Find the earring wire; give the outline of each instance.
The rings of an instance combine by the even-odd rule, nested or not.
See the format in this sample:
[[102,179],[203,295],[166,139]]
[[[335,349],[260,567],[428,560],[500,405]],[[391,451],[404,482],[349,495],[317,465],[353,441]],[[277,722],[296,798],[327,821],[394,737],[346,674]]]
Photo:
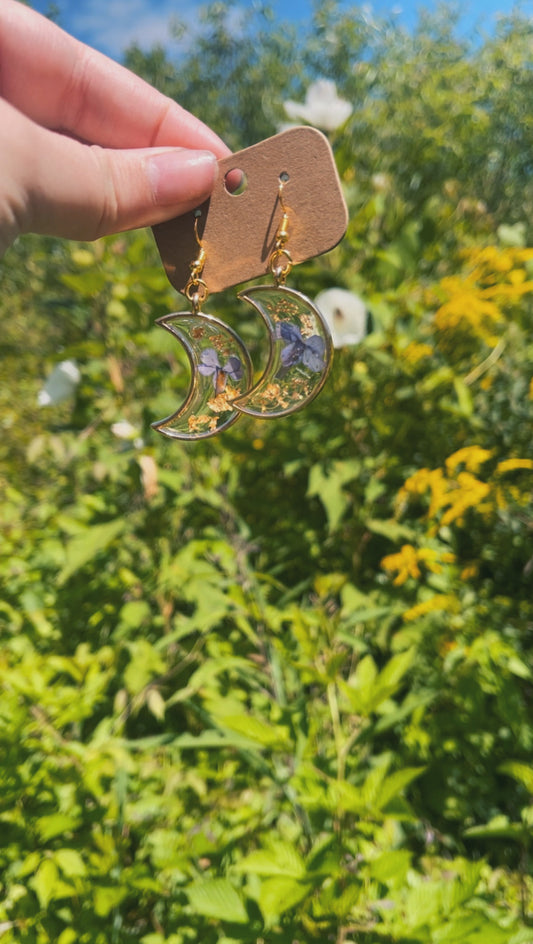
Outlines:
[[184,290],[185,295],[192,305],[193,313],[198,313],[209,294],[205,281],[201,278],[207,255],[201,239],[198,232],[198,219],[201,214],[196,212],[194,222],[194,234],[199,250],[198,256],[190,265],[190,276]]
[[281,221],[277,231],[274,245],[269,262],[269,267],[277,286],[284,285],[287,276],[290,272],[293,264],[291,255],[289,251],[286,247],[289,237],[289,210],[284,200],[284,186],[285,182],[280,176],[278,191],[278,198],[282,213]]

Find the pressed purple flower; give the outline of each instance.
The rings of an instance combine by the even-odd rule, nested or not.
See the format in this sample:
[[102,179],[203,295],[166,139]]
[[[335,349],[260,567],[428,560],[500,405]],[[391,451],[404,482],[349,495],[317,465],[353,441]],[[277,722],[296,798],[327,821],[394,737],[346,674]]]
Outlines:
[[213,348],[207,348],[202,351],[201,357],[198,367],[199,372],[204,376],[212,376],[214,389],[216,394],[222,393],[225,389],[228,378],[234,382],[241,380],[243,375],[243,367],[241,361],[237,356],[233,355],[229,357],[224,365],[221,366],[217,351]]
[[220,370],[220,364],[217,352],[214,348],[207,348],[202,351],[202,353],[198,368],[200,373],[205,376],[215,374],[217,370]]
[[236,355],[231,355],[228,359],[225,365],[221,368],[228,378],[234,382],[237,382],[241,380],[243,376],[243,367],[240,359]]
[[321,372],[325,366],[325,341],[320,335],[313,335],[308,338],[303,338],[300,329],[289,322],[279,322],[278,327],[278,336],[288,342],[284,347],[281,353],[281,360],[283,367],[288,368],[301,363],[313,372]]

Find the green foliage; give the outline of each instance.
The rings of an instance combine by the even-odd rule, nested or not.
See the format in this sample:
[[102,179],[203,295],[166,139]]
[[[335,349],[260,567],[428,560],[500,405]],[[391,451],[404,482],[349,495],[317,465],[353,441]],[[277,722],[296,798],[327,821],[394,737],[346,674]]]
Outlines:
[[[519,18],[504,24],[496,37],[470,48],[441,18],[425,20],[413,38],[332,4],[318,6],[312,23],[298,35],[274,26],[264,10],[253,48],[247,30],[232,30],[225,4],[208,13],[199,42],[178,67],[158,49],[147,57],[132,49],[127,61],[202,115],[239,147],[275,130],[285,97],[301,98],[316,75],[332,78],[355,107],[351,118],[331,136],[350,211],[349,235],[335,251],[295,270],[290,279],[309,295],[334,284],[362,293],[372,312],[373,330],[359,346],[337,350],[331,380],[309,409],[277,423],[243,420],[217,439],[182,445],[157,437],[149,423],[173,411],[188,390],[188,364],[177,344],[153,322],[181,305],[168,285],[150,234],[141,231],[84,246],[27,237],[10,250],[2,265],[1,513],[0,578],[0,933],[5,944],[191,944],[281,944],[331,940],[341,944],[532,944],[530,850],[532,827],[531,632],[532,424],[532,251],[526,249],[531,211],[527,47],[530,25]],[[36,396],[50,367],[67,358],[77,359],[82,378],[73,400],[39,409]],[[253,338],[253,328],[228,292],[206,306]]]

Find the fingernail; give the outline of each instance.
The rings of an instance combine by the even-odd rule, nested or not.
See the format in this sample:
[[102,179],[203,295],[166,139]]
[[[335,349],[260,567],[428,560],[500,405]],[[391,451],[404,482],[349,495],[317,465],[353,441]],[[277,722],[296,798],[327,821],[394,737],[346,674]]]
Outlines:
[[161,206],[168,206],[208,196],[212,190],[216,174],[216,156],[210,152],[181,149],[162,152],[150,156],[147,161],[147,168],[155,204]]

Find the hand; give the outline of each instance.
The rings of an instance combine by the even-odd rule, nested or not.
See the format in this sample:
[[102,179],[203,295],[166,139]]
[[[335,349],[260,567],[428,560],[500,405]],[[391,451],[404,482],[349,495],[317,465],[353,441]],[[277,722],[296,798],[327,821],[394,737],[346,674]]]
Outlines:
[[132,228],[150,225],[189,211],[209,196],[216,176],[216,160],[230,151],[206,125],[123,67],[71,37],[48,20],[15,0],[0,0],[0,254],[21,232],[31,232],[86,240]]

